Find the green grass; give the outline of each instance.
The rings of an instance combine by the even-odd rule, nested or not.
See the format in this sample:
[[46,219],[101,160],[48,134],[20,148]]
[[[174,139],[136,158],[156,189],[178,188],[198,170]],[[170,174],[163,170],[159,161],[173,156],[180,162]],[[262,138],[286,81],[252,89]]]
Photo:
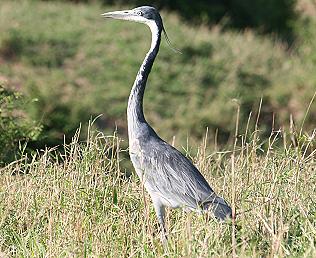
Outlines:
[[[138,178],[134,174],[127,176],[130,171],[124,171],[121,167],[126,150],[121,149],[121,141],[116,135],[108,136],[91,130],[85,141],[78,141],[78,132],[74,137],[71,144],[64,146],[64,153],[60,155],[53,149],[47,149],[28,158],[29,162],[25,162],[26,157],[1,169],[0,184],[0,250],[2,255],[12,257],[158,257],[224,257],[236,254],[240,257],[314,257],[316,253],[316,205],[314,196],[316,188],[314,138],[298,137],[299,145],[295,148],[289,144],[290,135],[280,132],[273,132],[269,138],[269,148],[263,151],[256,132],[248,132],[251,136],[249,141],[245,141],[246,132],[240,133],[235,146],[224,152],[208,148],[212,139],[205,138],[193,159],[215,191],[227,199],[236,210],[237,218],[235,222],[219,223],[214,218],[176,210],[168,210],[166,222],[169,239],[167,248],[161,246],[157,222],[149,196],[142,188]],[[277,141],[283,141],[284,149],[277,148]]]
[[[68,142],[80,123],[87,122],[90,118],[103,114],[96,125],[110,133],[116,126],[119,133],[126,136],[126,104],[129,92],[139,66],[150,44],[150,34],[148,28],[141,24],[101,19],[100,12],[126,7],[101,6],[96,4],[76,4],[51,1],[2,1],[0,15],[0,82],[23,91],[29,96],[39,100],[27,108],[28,113],[36,120],[43,124],[43,139],[40,146],[62,144],[65,134]],[[306,107],[315,91],[315,47],[314,19],[309,19],[304,23],[297,21],[299,38],[290,50],[281,42],[270,36],[261,36],[250,30],[242,31],[221,31],[221,27],[191,26],[183,22],[174,14],[162,12],[166,28],[172,43],[184,53],[178,55],[168,48],[164,40],[150,77],[145,97],[146,117],[163,137],[171,140],[173,136],[177,137],[179,143],[184,144],[188,136],[193,140],[201,140],[207,126],[212,135],[218,129],[220,141],[225,143],[233,130],[234,126],[233,120],[237,102],[240,106],[241,125],[245,125],[250,111],[257,110],[257,105],[263,96],[261,123],[268,134],[273,114],[276,127],[286,127],[291,113],[295,122],[302,121]],[[307,131],[314,128],[313,117],[316,112],[316,106],[312,105],[311,115],[305,123]]]

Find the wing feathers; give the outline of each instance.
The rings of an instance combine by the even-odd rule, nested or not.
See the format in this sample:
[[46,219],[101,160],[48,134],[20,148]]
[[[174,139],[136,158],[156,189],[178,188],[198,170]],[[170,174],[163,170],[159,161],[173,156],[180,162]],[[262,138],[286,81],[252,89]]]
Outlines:
[[205,179],[194,165],[180,152],[165,142],[160,142],[160,145],[154,144],[152,145],[155,147],[143,149],[144,154],[142,158],[143,166],[145,173],[145,179],[152,189],[158,192],[166,198],[178,202],[180,206],[187,206],[195,209],[205,202],[210,203],[217,202],[216,195]]

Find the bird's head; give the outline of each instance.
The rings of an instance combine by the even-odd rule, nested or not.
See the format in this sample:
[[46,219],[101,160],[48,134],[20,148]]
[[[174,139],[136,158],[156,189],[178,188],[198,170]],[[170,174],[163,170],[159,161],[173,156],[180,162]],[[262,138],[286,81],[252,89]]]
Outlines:
[[146,24],[146,25],[151,26],[154,22],[160,30],[161,29],[163,28],[162,19],[159,13],[154,7],[148,6],[142,6],[130,10],[116,11],[104,13],[101,15],[105,18],[110,18],[124,20],[133,21]]
[[172,46],[163,25],[162,19],[159,13],[154,7],[148,6],[141,6],[130,10],[116,11],[103,13],[102,16],[105,18],[110,18],[124,20],[132,21],[142,23],[148,25],[152,31],[158,32],[160,36],[161,31],[162,32],[164,33],[166,40],[170,48],[176,52],[182,53],[180,51]]

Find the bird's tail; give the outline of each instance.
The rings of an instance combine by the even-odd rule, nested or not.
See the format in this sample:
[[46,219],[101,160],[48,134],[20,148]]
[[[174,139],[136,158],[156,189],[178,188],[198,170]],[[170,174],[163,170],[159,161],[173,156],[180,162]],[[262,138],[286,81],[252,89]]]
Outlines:
[[213,211],[215,217],[219,220],[223,220],[232,218],[232,210],[231,208],[226,202],[223,198],[216,196],[214,200],[205,204],[204,209],[210,210]]

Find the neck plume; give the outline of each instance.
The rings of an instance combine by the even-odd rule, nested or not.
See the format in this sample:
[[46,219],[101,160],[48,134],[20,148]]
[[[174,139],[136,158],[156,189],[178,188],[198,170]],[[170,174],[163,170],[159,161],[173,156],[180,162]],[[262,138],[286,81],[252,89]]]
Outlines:
[[144,93],[148,77],[152,67],[155,59],[158,53],[160,44],[161,36],[161,31],[155,23],[149,24],[152,35],[151,47],[146,55],[142,64],[140,67],[129,96],[127,113],[129,137],[132,137],[131,132],[135,130],[132,130],[132,126],[135,129],[142,123],[146,123],[143,111],[143,101]]

